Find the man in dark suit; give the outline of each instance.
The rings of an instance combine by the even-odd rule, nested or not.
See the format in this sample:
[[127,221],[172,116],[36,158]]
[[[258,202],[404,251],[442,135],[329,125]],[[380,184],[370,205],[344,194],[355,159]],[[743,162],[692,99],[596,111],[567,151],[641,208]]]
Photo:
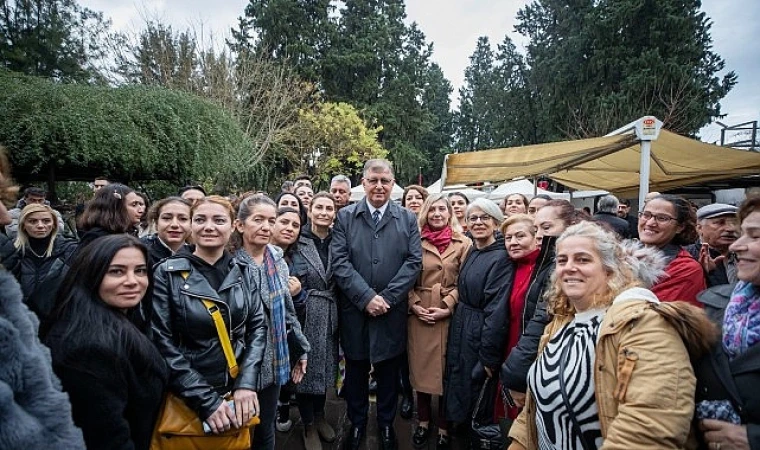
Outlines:
[[397,442],[393,427],[398,395],[399,365],[407,344],[407,325],[408,295],[420,271],[422,254],[420,236],[416,218],[411,212],[393,203],[390,198],[394,177],[390,163],[385,160],[370,160],[365,164],[362,181],[366,197],[355,204],[341,209],[334,226],[331,247],[331,253],[334,278],[339,289],[339,310],[341,341],[346,360],[346,377],[344,383],[344,393],[347,403],[347,413],[352,425],[344,447],[351,450],[358,449],[365,432],[369,405],[368,378],[371,365],[377,384],[377,418],[382,450],[397,449]]

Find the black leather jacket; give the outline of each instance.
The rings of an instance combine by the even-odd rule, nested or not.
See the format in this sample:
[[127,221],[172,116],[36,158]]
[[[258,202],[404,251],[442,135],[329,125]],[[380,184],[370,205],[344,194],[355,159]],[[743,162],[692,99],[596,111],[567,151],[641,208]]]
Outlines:
[[[205,421],[219,406],[225,393],[238,389],[258,390],[261,366],[265,351],[267,327],[260,297],[256,292],[257,288],[253,282],[251,266],[235,258],[231,258],[229,271],[218,290],[213,289],[203,274],[194,266],[194,262],[185,255],[175,255],[156,266],[154,276],[153,315],[152,319],[153,339],[170,368],[170,390],[184,400]],[[209,299],[219,307],[228,330],[239,368],[239,376],[235,379],[231,378],[214,323],[201,299]],[[187,279],[182,278],[183,272],[187,273]]]
[[546,326],[552,318],[547,312],[547,301],[544,297],[544,292],[548,289],[551,275],[555,267],[555,255],[556,237],[544,236],[542,243],[542,248],[533,271],[525,302],[526,306],[523,318],[522,334],[517,344],[511,351],[501,368],[501,381],[503,386],[509,389],[520,392],[527,392],[527,375],[530,367],[536,359],[540,340]]

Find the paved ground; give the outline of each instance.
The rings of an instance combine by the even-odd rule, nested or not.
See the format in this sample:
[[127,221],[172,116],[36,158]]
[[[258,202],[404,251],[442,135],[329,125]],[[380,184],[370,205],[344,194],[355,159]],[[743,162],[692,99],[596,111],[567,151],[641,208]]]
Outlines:
[[[326,407],[326,418],[336,429],[338,437],[333,444],[323,443],[323,450],[340,450],[350,425],[346,415],[345,402],[332,394],[328,396]],[[291,407],[291,418],[295,424],[289,433],[276,432],[276,450],[300,450],[304,448],[302,439],[303,427],[299,419],[297,407]],[[413,419],[408,421],[397,416],[395,424],[395,430],[397,434],[399,443],[399,450],[413,450],[412,441],[413,425],[417,422]],[[370,414],[367,433],[365,439],[363,449],[370,450],[375,450],[379,448],[377,435],[375,402],[370,404]],[[467,448],[465,436],[455,435],[451,446],[452,450],[463,450]],[[435,450],[435,430],[433,430],[426,450]],[[434,401],[434,406],[438,401]]]

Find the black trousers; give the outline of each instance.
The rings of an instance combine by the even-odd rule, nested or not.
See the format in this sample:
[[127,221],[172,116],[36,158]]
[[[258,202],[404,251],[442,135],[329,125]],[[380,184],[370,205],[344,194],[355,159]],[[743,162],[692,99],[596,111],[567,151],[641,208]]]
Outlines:
[[401,360],[401,355],[390,359],[372,364],[367,360],[354,360],[346,359],[346,376],[344,382],[344,392],[347,403],[347,415],[353,426],[365,429],[367,422],[369,403],[369,377],[370,367],[374,367],[373,376],[377,383],[377,419],[379,428],[393,426],[397,408],[399,371]]

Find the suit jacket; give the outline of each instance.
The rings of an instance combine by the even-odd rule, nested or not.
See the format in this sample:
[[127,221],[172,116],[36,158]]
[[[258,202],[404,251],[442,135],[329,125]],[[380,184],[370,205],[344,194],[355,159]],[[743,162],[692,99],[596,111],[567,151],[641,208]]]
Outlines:
[[[331,248],[331,257],[334,279],[339,290],[339,313],[341,342],[346,358],[357,360],[383,361],[402,354],[407,347],[407,302],[409,292],[412,288],[421,268],[422,253],[419,229],[414,214],[391,202],[376,227],[365,199],[339,211],[334,227]],[[380,295],[391,306],[388,312],[373,318],[366,313],[365,308],[375,295]]]

